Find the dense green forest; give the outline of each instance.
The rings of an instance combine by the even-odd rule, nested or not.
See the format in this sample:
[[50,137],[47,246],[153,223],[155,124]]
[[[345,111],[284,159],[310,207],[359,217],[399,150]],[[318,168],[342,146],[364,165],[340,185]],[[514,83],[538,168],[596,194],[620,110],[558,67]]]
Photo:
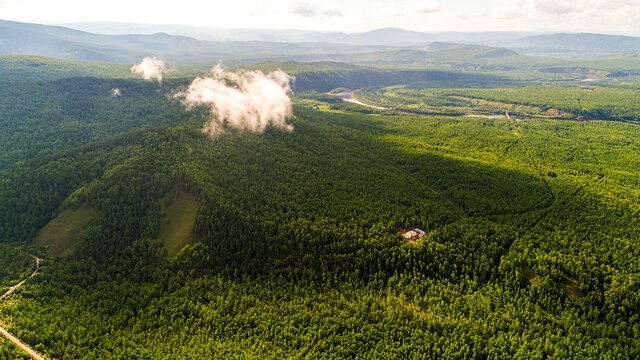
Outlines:
[[572,114],[593,119],[624,120],[640,120],[640,99],[637,90],[631,89],[583,86],[570,88],[562,87],[541,86],[543,87],[530,87],[519,89],[493,89],[490,95],[479,90],[470,90],[454,91],[450,94],[504,102],[519,105],[526,105],[539,107],[544,111],[555,109]]
[[312,91],[320,91],[325,92],[340,87],[356,88],[413,83],[421,81],[428,82],[446,82],[450,88],[453,83],[464,84],[480,84],[484,87],[491,86],[512,86],[521,83],[520,79],[489,73],[475,73],[446,70],[422,70],[400,69],[386,69],[372,69],[313,71],[304,71],[295,73],[296,80],[294,86],[295,90],[299,92]]
[[12,343],[7,340],[3,339],[0,342],[0,359],[5,360],[28,360],[32,358],[23,352]]
[[[0,55],[0,77],[5,78],[17,78],[46,79],[50,80],[74,77],[95,77],[104,79],[113,78],[133,78],[135,77],[130,70],[131,65],[119,63],[112,63],[96,61],[79,61],[39,56],[17,55]],[[171,64],[164,75],[167,78],[182,78],[190,76],[203,75],[209,70],[205,67],[174,66]]]
[[[67,78],[55,80],[0,79],[0,85],[4,96],[0,98],[0,137],[5,140],[0,144],[0,169],[15,162],[48,156],[129,131],[176,123],[190,118],[177,102],[168,102],[166,97],[168,93],[159,85],[141,81],[116,79],[84,78]],[[118,95],[113,94],[113,89],[119,89]],[[183,84],[178,79],[175,84]]]
[[[439,81],[438,89],[425,89],[424,84],[360,91],[359,96],[387,105],[435,110],[429,116],[371,109],[319,94],[300,94],[295,99],[292,133],[269,127],[262,134],[231,130],[211,138],[200,130],[209,115],[203,108],[188,112],[171,95],[188,80],[172,80],[160,85],[125,79],[72,78],[53,80],[2,80],[0,167],[0,241],[7,244],[28,244],[48,258],[46,267],[0,306],[0,323],[41,354],[56,359],[332,358],[517,359],[605,358],[628,359],[640,357],[640,201],[640,127],[621,121],[569,121],[548,114],[548,108],[575,115],[574,95],[583,93],[580,88],[532,87],[450,90],[465,81],[480,85],[484,78],[448,77],[416,78],[414,72],[384,73],[382,83],[358,75],[352,80],[362,86],[399,84],[413,80]],[[612,107],[638,90],[599,88],[580,97],[584,108],[610,108],[610,119],[627,119],[635,105]],[[521,119],[464,117],[467,111],[490,114],[489,105],[462,99],[477,99],[539,108],[546,115]],[[319,73],[297,79],[313,90],[327,91],[338,86],[340,76]],[[1,254],[0,261],[13,260],[10,273],[23,275],[34,259]],[[403,239],[401,231],[417,226],[427,234],[414,242]],[[0,342],[0,358],[19,357],[15,347]],[[113,88],[121,89],[120,97],[110,96]]]
[[[0,295],[5,294],[10,288],[28,277],[32,273],[35,268],[35,261],[29,254],[4,244],[0,244]],[[21,359],[29,359],[30,357],[25,354],[8,340],[2,338],[0,341],[0,360]]]

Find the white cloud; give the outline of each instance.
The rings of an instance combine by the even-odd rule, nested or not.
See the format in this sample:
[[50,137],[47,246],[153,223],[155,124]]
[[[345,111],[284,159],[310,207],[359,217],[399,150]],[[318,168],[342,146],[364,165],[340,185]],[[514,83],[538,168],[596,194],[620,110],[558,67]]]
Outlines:
[[211,112],[211,118],[202,131],[214,136],[224,131],[225,127],[255,132],[261,132],[270,125],[279,128],[292,132],[293,128],[287,121],[292,115],[291,91],[290,84],[294,78],[280,70],[265,74],[260,71],[244,71],[240,70],[235,72],[226,71],[219,63],[207,77],[197,78],[192,82],[186,90],[175,95],[188,109],[199,106],[207,106]]
[[554,0],[538,0],[534,2],[535,9],[539,11],[546,14],[559,15],[563,15],[573,13],[580,13],[586,11],[587,5],[584,1],[578,0],[566,0],[562,1]]
[[293,9],[292,14],[297,15],[308,18],[316,18],[333,17],[337,16],[339,17],[343,16],[342,10],[338,9],[323,9],[316,5],[308,3],[295,3]]
[[419,3],[417,4],[418,8],[417,12],[424,14],[430,14],[438,12],[441,10],[441,6],[439,2],[437,1],[426,1],[428,2]]
[[163,77],[162,75],[165,70],[165,63],[161,59],[154,57],[145,57],[140,63],[135,65],[130,68],[132,73],[141,75],[144,79],[149,81],[154,79],[161,83]]
[[340,17],[344,16],[342,10],[338,9],[327,9],[322,12],[324,16],[331,17],[336,16],[340,16]]
[[526,17],[525,16],[533,11],[530,0],[502,0],[497,2],[493,10],[493,17],[501,19],[516,18]]
[[536,20],[543,23],[551,18],[559,18],[573,22],[578,20],[586,25],[590,23],[596,23],[603,20],[625,22],[632,21],[640,18],[640,0],[521,0],[499,0],[493,10],[493,17],[503,19],[519,19]]

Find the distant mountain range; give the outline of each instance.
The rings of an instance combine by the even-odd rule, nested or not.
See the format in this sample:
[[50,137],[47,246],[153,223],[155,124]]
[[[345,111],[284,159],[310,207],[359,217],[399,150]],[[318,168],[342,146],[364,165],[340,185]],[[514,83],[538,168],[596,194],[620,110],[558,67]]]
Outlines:
[[324,42],[354,45],[421,46],[433,43],[460,43],[504,47],[524,52],[555,52],[560,51],[575,52],[628,52],[640,50],[640,37],[584,33],[539,33],[504,31],[482,32],[418,32],[395,28],[384,28],[361,33],[321,32],[287,29],[283,30],[261,29],[227,29],[211,27],[198,27],[179,25],[153,25],[111,22],[86,22],[82,23],[60,24],[63,26],[92,33],[116,35],[133,34],[145,34],[149,35],[162,32],[167,34],[190,37],[195,39],[213,41],[255,41],[278,42]]
[[569,52],[573,51],[584,52],[630,52],[640,50],[640,37],[636,37],[616,35],[610,35],[586,33],[568,34],[570,33],[563,33],[559,34],[554,34],[531,36],[515,40],[500,42],[496,42],[496,45],[506,47],[525,50],[527,52],[533,52],[537,51],[544,52],[562,51]]
[[218,41],[256,41],[279,42],[327,42],[340,44],[361,45],[408,45],[425,44],[437,41],[444,42],[456,42],[475,43],[495,41],[507,41],[533,35],[533,33],[519,32],[420,32],[410,31],[398,28],[385,28],[361,33],[321,32],[290,29],[279,30],[267,29],[227,29],[211,27],[198,27],[179,25],[152,25],[110,22],[84,22],[79,23],[60,24],[61,26],[93,33],[116,35],[131,34],[151,34],[162,32],[174,35],[181,35],[201,40]]
[[[220,59],[231,65],[240,65],[268,60],[333,61],[373,65],[420,66],[441,66],[498,70],[521,67],[525,60],[530,64],[539,61],[522,55],[530,54],[587,53],[589,58],[595,53],[634,53],[640,50],[640,37],[596,34],[536,34],[516,32],[441,32],[425,33],[389,28],[354,34],[317,32],[296,30],[227,29],[166,25],[150,25],[111,23],[89,23],[67,24],[76,28],[24,23],[0,20],[0,55],[7,54],[33,55],[75,60],[86,60],[131,63],[139,61],[144,56],[157,55],[176,65],[209,66]],[[638,57],[626,56],[628,62]]]
[[164,33],[116,35],[95,34],[59,26],[32,24],[0,20],[0,54],[14,54],[35,55],[78,60],[121,62],[131,63],[149,55],[158,55],[173,60],[210,62],[237,56],[253,56],[259,54],[309,54],[314,53],[331,54],[338,53],[345,54],[363,52],[381,51],[391,49],[384,46],[357,46],[322,42],[304,43],[252,41],[213,41],[199,40],[189,37]]

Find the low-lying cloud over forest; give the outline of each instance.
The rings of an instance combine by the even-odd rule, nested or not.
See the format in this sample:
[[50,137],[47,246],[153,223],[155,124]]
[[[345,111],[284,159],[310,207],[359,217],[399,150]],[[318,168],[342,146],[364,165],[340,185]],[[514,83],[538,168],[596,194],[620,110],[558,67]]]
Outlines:
[[291,131],[294,127],[286,122],[292,115],[292,105],[290,97],[292,94],[291,83],[295,78],[279,70],[265,74],[260,71],[243,71],[231,72],[224,69],[219,63],[208,76],[195,78],[187,89],[176,94],[175,97],[181,99],[184,105],[189,109],[200,106],[210,107],[211,118],[202,131],[212,135],[223,132],[225,127],[256,132],[262,132],[268,125]]
[[161,84],[164,75],[162,75],[166,68],[164,61],[156,57],[150,56],[151,57],[146,57],[138,64],[134,65],[131,69],[132,73],[141,75],[144,79],[150,81],[155,79]]

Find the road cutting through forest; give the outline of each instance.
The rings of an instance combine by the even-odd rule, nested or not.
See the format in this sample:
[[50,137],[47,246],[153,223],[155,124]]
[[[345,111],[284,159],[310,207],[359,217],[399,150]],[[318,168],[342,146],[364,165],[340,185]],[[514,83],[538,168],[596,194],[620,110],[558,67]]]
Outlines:
[[[34,359],[39,360],[45,360],[45,358],[40,355],[29,347],[16,337],[12,335],[1,326],[0,327],[0,332],[3,335],[14,344]],[[36,262],[36,268],[32,274],[27,278],[23,280],[19,283],[13,286],[6,292],[0,296],[0,300],[2,300],[24,284],[28,279],[30,279],[36,275],[39,269],[39,263],[43,260],[34,255],[28,254],[33,257]]]

